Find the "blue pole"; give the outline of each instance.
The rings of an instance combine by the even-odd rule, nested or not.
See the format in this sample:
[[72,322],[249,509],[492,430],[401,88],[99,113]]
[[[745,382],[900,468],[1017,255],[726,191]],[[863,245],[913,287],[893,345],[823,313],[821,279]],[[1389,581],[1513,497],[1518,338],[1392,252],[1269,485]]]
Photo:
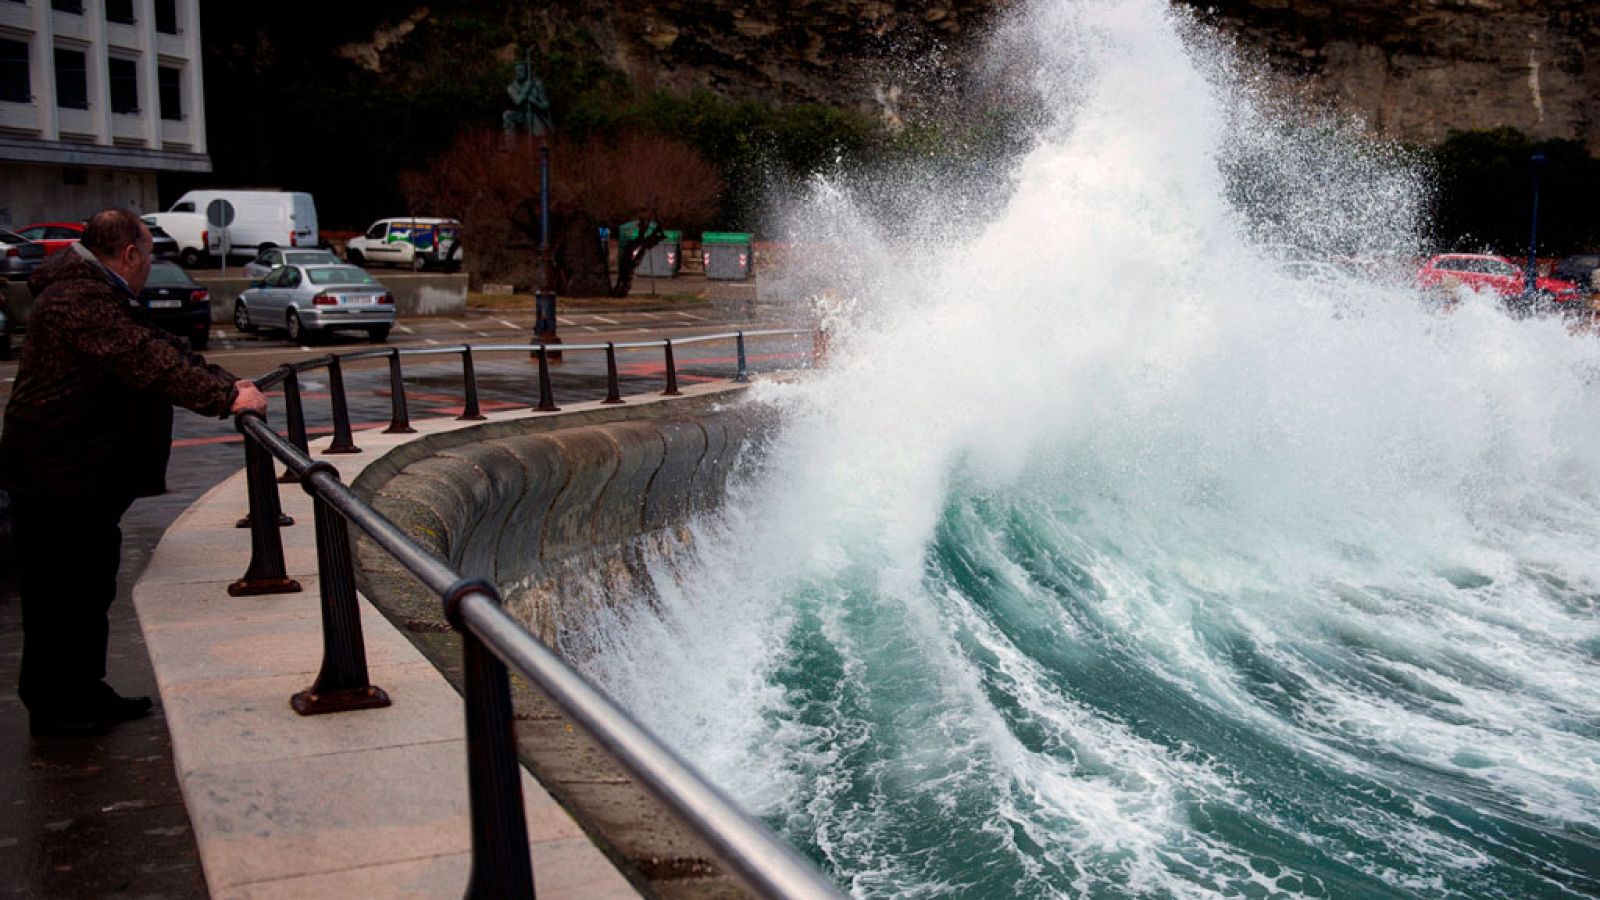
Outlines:
[[1531,305],[1536,297],[1536,279],[1537,237],[1540,183],[1543,169],[1547,159],[1542,152],[1535,152],[1530,159],[1532,171],[1532,202],[1529,246],[1525,274],[1524,301]]

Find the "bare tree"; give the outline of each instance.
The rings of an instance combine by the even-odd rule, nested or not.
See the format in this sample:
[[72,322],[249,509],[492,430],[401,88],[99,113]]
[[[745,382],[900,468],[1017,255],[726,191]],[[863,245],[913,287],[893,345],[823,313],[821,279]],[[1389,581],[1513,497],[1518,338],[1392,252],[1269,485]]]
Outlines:
[[[665,226],[698,231],[714,217],[723,184],[719,171],[685,143],[653,132],[627,131],[610,140],[595,138],[581,145],[559,135],[551,141],[551,235],[555,288],[565,293],[627,295],[638,263],[662,240]],[[422,169],[403,173],[401,186],[415,214],[452,216],[461,220],[471,268],[527,286],[537,281],[539,227],[538,140],[527,136],[508,140],[498,129],[478,128],[460,132],[450,148]],[[638,239],[620,243],[614,280],[609,267],[607,248],[600,243],[598,226],[605,225],[620,238],[623,223],[638,222]]]

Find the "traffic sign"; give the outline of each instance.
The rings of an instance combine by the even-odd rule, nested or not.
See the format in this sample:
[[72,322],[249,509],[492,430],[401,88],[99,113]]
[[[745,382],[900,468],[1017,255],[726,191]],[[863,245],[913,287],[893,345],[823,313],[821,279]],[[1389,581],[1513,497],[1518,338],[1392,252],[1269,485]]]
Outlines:
[[235,210],[232,204],[224,198],[213,199],[206,209],[207,223],[213,227],[221,229],[230,226],[235,217]]

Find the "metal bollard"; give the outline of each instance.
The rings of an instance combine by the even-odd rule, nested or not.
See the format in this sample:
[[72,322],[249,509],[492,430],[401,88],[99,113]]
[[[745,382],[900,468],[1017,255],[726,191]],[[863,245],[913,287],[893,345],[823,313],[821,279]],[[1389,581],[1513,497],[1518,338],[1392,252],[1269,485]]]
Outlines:
[[547,348],[542,342],[537,348],[537,356],[539,371],[540,395],[538,403],[534,408],[535,411],[548,412],[559,411],[553,400],[553,392],[551,384]]
[[666,387],[660,396],[680,396],[677,383],[677,375],[674,358],[672,339],[666,339],[664,343],[665,347],[665,363]]
[[463,346],[462,353],[463,377],[465,393],[463,413],[459,416],[457,420],[470,421],[480,421],[487,418],[481,413],[471,346]]
[[281,513],[271,454],[246,433],[244,438],[251,528],[251,560],[243,577],[229,585],[228,594],[236,597],[302,591],[300,583],[287,577],[285,561],[279,532]]
[[737,372],[733,382],[738,383],[748,383],[750,379],[747,365],[745,337],[741,329],[736,332],[737,364]]
[[358,446],[354,445],[339,357],[330,355],[328,367],[334,432],[332,444],[323,452],[327,454],[349,454],[361,452]]
[[[301,395],[299,390],[297,374],[293,367],[286,365],[279,367],[285,371],[284,385],[285,409],[290,441],[303,453],[309,455],[308,438]],[[279,478],[279,483],[298,483],[299,477],[290,469],[286,468],[284,472]]]
[[327,474],[337,481],[339,475],[333,465],[325,461],[316,461],[308,468],[302,479],[302,486],[313,499],[315,520],[323,641],[323,658],[319,673],[311,688],[293,695],[291,705],[297,713],[304,716],[391,706],[391,700],[381,688],[371,685],[368,676],[347,524],[344,518],[316,490],[314,475]]
[[389,354],[390,383],[392,416],[390,424],[383,433],[416,433],[415,429],[410,426],[401,366],[398,349],[392,349]]
[[508,669],[460,619],[460,604],[468,594],[481,594],[500,604],[498,592],[486,582],[473,580],[458,582],[444,598],[446,617],[462,636],[464,695],[465,701],[472,844],[472,865],[466,898],[534,897],[534,887],[517,753]]
[[602,403],[608,405],[614,405],[625,403],[621,398],[616,361],[614,342],[607,342],[606,356],[608,393]]

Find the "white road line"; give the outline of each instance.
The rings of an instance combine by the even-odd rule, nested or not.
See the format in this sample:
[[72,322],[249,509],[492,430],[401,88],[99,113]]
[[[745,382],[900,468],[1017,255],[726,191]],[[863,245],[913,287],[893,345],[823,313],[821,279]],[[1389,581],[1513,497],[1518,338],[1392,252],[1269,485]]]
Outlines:
[[521,326],[507,320],[501,318],[497,318],[493,320],[505,326],[509,329],[516,330],[521,330]]
[[619,322],[602,316],[595,315],[591,317],[596,321],[597,321],[607,325],[615,326],[619,324]]
[[414,334],[415,332],[413,329],[407,326],[396,324],[394,329],[406,334]]
[[677,311],[676,314],[684,318],[696,321],[706,321],[703,317],[696,316],[686,312],[681,311]]
[[661,318],[657,315],[652,313],[646,312],[642,312],[638,315],[649,319],[658,321]]
[[596,332],[600,330],[596,327],[592,326],[581,326],[585,331],[590,332]]
[[454,325],[463,330],[471,330],[469,326],[462,322],[458,320],[451,320]]
[[440,342],[434,339],[428,338],[424,338],[424,343],[432,345],[438,345]]
[[559,317],[557,317],[557,322],[559,325],[574,326],[574,324],[571,320]]
[[488,332],[482,331],[475,331],[474,334],[481,337],[489,337],[491,336]]

